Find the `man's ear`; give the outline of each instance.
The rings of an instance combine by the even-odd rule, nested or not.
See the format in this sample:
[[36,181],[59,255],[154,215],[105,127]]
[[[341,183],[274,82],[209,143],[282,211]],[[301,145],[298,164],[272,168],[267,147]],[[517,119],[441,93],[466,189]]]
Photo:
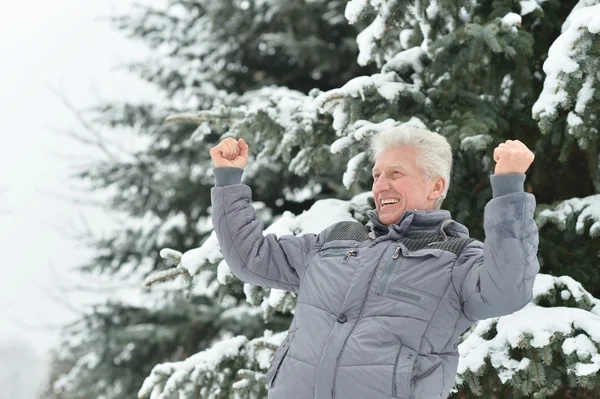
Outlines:
[[430,191],[428,196],[428,200],[433,200],[437,199],[442,196],[442,194],[444,191],[446,185],[445,180],[445,179],[440,176],[435,177],[431,179],[430,187]]

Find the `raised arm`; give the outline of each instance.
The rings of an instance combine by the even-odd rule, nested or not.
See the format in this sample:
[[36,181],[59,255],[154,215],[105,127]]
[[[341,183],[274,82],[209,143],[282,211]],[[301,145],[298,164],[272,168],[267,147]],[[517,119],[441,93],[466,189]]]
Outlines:
[[[534,280],[539,270],[537,251],[539,239],[538,230],[533,218],[535,206],[535,198],[531,194],[520,191],[515,187],[522,186],[525,175],[491,176],[493,186],[497,196],[486,205],[484,215],[485,242],[476,241],[465,247],[456,263],[453,273],[453,281],[460,287],[463,312],[467,318],[473,321],[509,314],[521,309],[531,301]],[[501,192],[501,186],[510,191]]]
[[[538,229],[534,220],[535,198],[532,194],[524,192],[525,172],[533,160],[533,154],[521,143],[517,141],[500,148],[505,151],[495,152],[496,174],[490,176],[493,192],[493,199],[489,201],[484,210],[484,223],[485,237],[484,244],[477,240],[463,250],[454,267],[452,277],[461,299],[463,312],[467,318],[473,321],[509,314],[523,308],[532,298],[534,280],[539,270],[537,252],[539,241]],[[507,157],[506,162],[500,162],[503,155]]]
[[216,167],[214,171],[216,181],[211,193],[213,210],[212,219],[222,253],[234,275],[244,282],[265,287],[276,288],[293,292],[297,292],[305,269],[311,257],[319,250],[322,234],[306,234],[302,236],[287,235],[278,238],[275,234],[263,235],[264,223],[256,219],[255,211],[251,203],[251,188],[240,181],[248,158],[248,147],[242,138],[238,141],[228,138],[212,149],[210,154]]

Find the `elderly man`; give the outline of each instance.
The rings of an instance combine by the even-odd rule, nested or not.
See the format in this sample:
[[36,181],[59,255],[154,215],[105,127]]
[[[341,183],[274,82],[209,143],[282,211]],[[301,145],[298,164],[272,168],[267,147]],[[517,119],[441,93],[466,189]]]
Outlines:
[[534,219],[535,197],[524,190],[525,173],[535,156],[521,141],[507,140],[494,150],[495,172],[490,178],[494,196],[486,205],[484,215],[485,243],[470,238],[466,227],[452,220],[449,211],[439,209],[448,187],[452,161],[451,147],[442,135],[424,130],[400,127],[374,135],[371,144],[371,154],[375,162],[373,170],[373,194],[377,208],[370,213],[370,223],[339,222],[319,233],[300,236],[263,236],[263,223],[256,220],[249,187],[239,182],[248,158],[248,146],[243,140],[227,139],[209,151],[215,165],[216,186],[212,189],[213,221],[223,254],[233,273],[244,282],[298,293],[295,315],[285,340],[276,352],[266,377],[271,399],[333,399],[401,398],[432,399],[446,398],[454,383],[458,361],[457,347],[460,334],[477,320],[509,314],[523,308],[532,298],[532,286],[539,267],[537,258],[538,232]]

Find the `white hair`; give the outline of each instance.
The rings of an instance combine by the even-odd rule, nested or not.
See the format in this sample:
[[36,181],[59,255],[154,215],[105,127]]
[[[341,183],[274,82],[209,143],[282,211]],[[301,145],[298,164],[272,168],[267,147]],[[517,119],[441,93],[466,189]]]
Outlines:
[[435,202],[436,209],[441,209],[442,202],[445,198],[450,185],[450,177],[452,166],[452,152],[450,144],[445,137],[437,133],[422,129],[411,127],[399,126],[375,134],[371,139],[369,151],[370,155],[370,160],[374,162],[378,154],[383,151],[392,147],[401,146],[409,146],[417,149],[416,161],[417,165],[424,174],[424,178],[428,180],[434,177],[440,176],[445,179],[446,184],[441,196]]

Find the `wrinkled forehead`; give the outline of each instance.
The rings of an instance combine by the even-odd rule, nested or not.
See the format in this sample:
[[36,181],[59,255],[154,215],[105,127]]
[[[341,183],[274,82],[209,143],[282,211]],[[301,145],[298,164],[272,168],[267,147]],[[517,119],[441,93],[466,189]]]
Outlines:
[[391,164],[386,164],[382,162],[378,164],[376,161],[372,169],[373,174],[375,172],[381,172],[382,170],[391,169],[398,169],[405,172],[409,169],[404,165],[400,163],[396,162],[390,163]]
[[407,171],[413,169],[415,161],[415,153],[413,148],[406,146],[401,146],[397,147],[393,147],[383,150],[376,156],[374,166],[373,164],[373,169],[381,170],[391,168],[401,168]]

